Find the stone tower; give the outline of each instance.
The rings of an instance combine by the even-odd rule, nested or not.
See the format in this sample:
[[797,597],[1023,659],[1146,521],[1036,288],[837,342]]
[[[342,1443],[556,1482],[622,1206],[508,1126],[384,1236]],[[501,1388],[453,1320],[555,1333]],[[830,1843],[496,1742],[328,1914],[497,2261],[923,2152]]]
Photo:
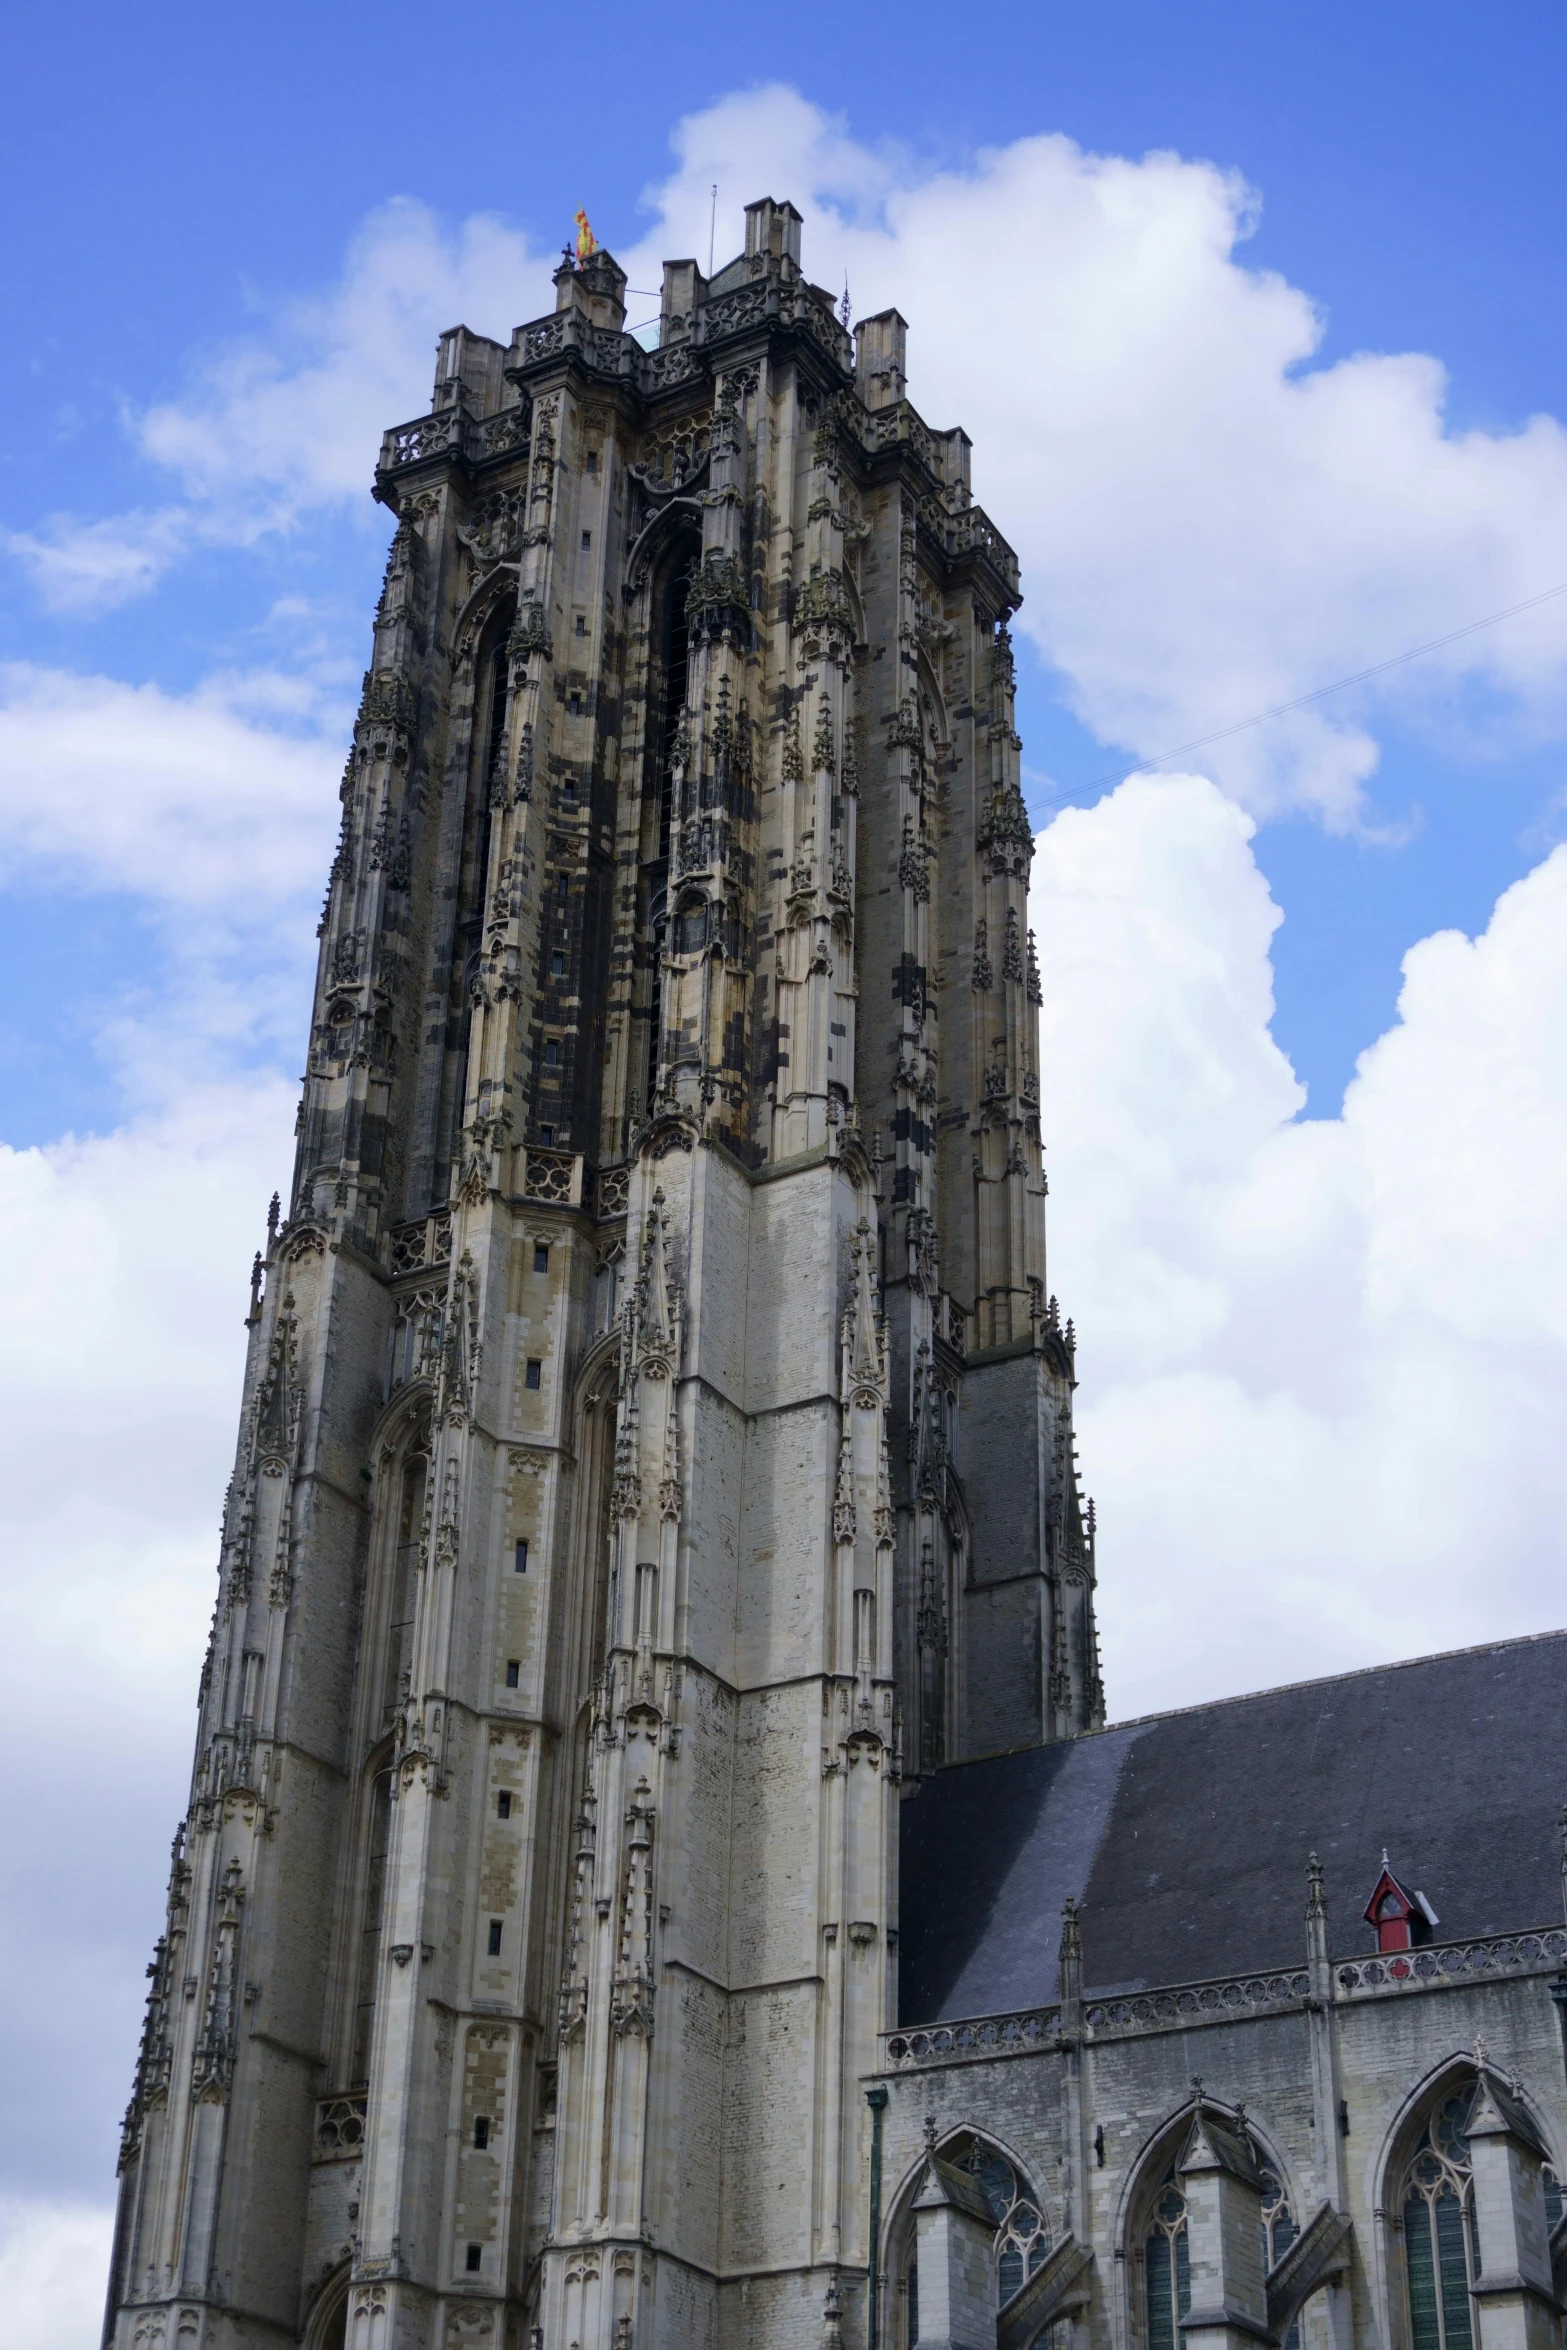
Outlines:
[[431,414],[386,436],[375,491],[397,516],[328,886],[292,1195],[256,1264],[243,1411],[188,1815],[179,1832],[125,2141],[108,2338],[118,2350],[305,2343],[313,2350],[709,2350],[866,2339],[869,2136],[861,2082],[895,2018],[899,1793],[957,1756],[1065,1736],[1100,1721],[1091,1557],[1072,1466],[1072,1338],[1046,1294],[1029,864],[1006,620],[1019,601],[1015,557],[970,498],[966,435],[930,431],[904,397],[905,323],[889,311],[849,333],[800,268],[800,214],[769,199],[748,208],[746,252],[712,277],[668,263],[656,349],[624,333],[624,274],[606,252],[557,272],[557,309],[500,344],[459,328],[442,338]]

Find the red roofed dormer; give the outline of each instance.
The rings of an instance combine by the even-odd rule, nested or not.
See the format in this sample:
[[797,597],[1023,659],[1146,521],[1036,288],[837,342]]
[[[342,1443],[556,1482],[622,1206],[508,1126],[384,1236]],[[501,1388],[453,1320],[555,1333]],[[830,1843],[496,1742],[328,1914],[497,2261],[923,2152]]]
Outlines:
[[1416,1941],[1429,1939],[1429,1930],[1439,1922],[1424,1894],[1407,1892],[1391,1873],[1384,1848],[1382,1870],[1363,1914],[1377,1932],[1379,1953],[1407,1951]]

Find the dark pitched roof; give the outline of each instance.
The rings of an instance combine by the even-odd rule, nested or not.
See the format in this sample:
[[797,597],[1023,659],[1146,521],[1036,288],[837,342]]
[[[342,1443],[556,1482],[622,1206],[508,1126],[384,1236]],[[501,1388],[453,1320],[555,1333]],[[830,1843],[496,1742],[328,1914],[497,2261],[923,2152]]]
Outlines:
[[944,1770],[903,1804],[901,1835],[900,2008],[905,2025],[996,2013],[1055,2000],[1061,1913],[1068,1894],[1081,1900],[1085,1991],[1126,1991],[1304,1962],[1307,1855],[1315,1849],[1324,1865],[1331,1954],[1342,1957],[1375,1947],[1361,1912],[1386,1850],[1401,1881],[1428,1896],[1442,1941],[1561,1923],[1563,1902],[1558,1817],[1567,1789],[1567,1632],[1557,1632],[1226,1700]]

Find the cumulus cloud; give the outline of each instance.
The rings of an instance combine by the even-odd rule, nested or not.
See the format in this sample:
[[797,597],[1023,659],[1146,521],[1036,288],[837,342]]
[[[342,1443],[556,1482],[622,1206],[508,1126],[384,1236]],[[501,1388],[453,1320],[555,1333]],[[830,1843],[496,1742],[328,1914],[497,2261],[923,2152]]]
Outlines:
[[[847,124],[778,85],[726,98],[676,126],[673,170],[645,193],[643,233],[602,221],[636,285],[653,286],[665,254],[706,255],[711,185],[721,187],[720,257],[738,247],[746,195],[790,193],[806,213],[806,265],[834,290],[847,278],[861,312],[895,303],[911,322],[911,391],[933,424],[964,423],[975,439],[976,490],[1021,552],[1027,598],[1021,621],[1079,717],[1100,737],[1147,759],[1556,585],[1567,531],[1567,434],[1546,415],[1497,433],[1449,427],[1444,369],[1431,355],[1366,353],[1319,364],[1323,320],[1311,294],[1244,260],[1259,198],[1235,172],[1175,155],[1093,156],[1059,135],[1030,136],[940,170],[895,145],[858,142]],[[182,481],[185,507],[27,534],[21,549],[55,596],[102,600],[143,587],[193,539],[291,527],[326,505],[359,509],[381,430],[428,404],[435,334],[458,319],[497,337],[551,305],[550,260],[503,223],[481,216],[450,230],[406,200],[369,216],[334,288],[281,307],[247,344],[207,361],[184,394],[136,420],[142,453]],[[1453,695],[1478,684],[1491,741],[1559,732],[1567,715],[1567,622],[1549,604],[1358,690],[1215,748],[1217,779],[1257,812],[1305,805],[1339,828],[1359,824],[1385,721],[1453,726]]]
[[33,530],[0,533],[0,544],[31,573],[43,604],[53,611],[89,617],[103,613],[146,592],[212,529],[192,508],[168,507],[85,522],[69,514],[54,514]]
[[1102,1615],[1111,1703],[1118,1714],[1537,1628],[1560,1619],[1561,1526],[1567,1521],[1567,1237],[1559,1211],[1567,1148],[1567,850],[1559,850],[1502,896],[1483,935],[1435,934],[1407,954],[1396,1024],[1362,1056],[1338,1119],[1300,1120],[1301,1090],[1271,1036],[1270,937],[1280,917],[1250,853],[1251,821],[1205,780],[1132,781],[1091,811],[1067,811],[1040,837],[1033,896],[1044,984],[1043,1070],[1052,1188],[1052,1280],[1080,1326],[1082,1457],[1102,1506]]
[[100,2337],[112,2221],[109,2210],[88,2205],[0,2199],[0,2343],[4,2350],[29,2350],[30,2345],[48,2343],[52,2350],[95,2350]]
[[[0,1766],[31,1795],[12,1815],[0,1864],[0,1995],[12,2024],[0,2080],[0,2201],[0,2340],[89,2345],[96,2337],[106,2240],[101,2214],[78,2204],[112,2195],[116,2132],[139,2032],[143,1964],[159,1926],[169,1836],[185,1804],[196,1681],[214,1589],[218,1515],[232,1452],[244,1341],[245,1274],[272,1187],[287,1180],[295,1089],[278,1080],[189,1084],[179,1099],[106,1137],[0,1154],[0,1457],[8,1523],[0,1583],[0,1632],[9,1666]],[[54,2296],[62,2265],[84,2269],[47,2324],[19,2325],[29,2295]]]
[[182,909],[224,905],[232,919],[246,920],[259,906],[274,920],[280,898],[319,890],[327,867],[348,711],[295,676],[216,675],[187,695],[20,663],[0,667],[0,887],[28,879],[74,889],[116,889]]

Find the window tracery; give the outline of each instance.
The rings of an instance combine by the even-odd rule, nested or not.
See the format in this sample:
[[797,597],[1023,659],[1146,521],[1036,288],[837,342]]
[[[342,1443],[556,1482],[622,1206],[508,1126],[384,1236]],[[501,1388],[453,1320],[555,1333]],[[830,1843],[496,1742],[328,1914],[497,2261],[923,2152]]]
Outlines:
[[1190,2309],[1190,2270],[1187,2202],[1176,2178],[1175,2164],[1172,2159],[1150,2217],[1143,2246],[1144,2285],[1147,2350],[1178,2350],[1179,2325]]
[[1403,2237],[1405,2282],[1412,2350],[1473,2350],[1474,2328],[1471,2296],[1478,2263],[1474,2226],[1472,2178],[1467,2130],[1476,2088],[1472,2081],[1449,2096],[1433,2111],[1407,2165],[1398,2199]]

